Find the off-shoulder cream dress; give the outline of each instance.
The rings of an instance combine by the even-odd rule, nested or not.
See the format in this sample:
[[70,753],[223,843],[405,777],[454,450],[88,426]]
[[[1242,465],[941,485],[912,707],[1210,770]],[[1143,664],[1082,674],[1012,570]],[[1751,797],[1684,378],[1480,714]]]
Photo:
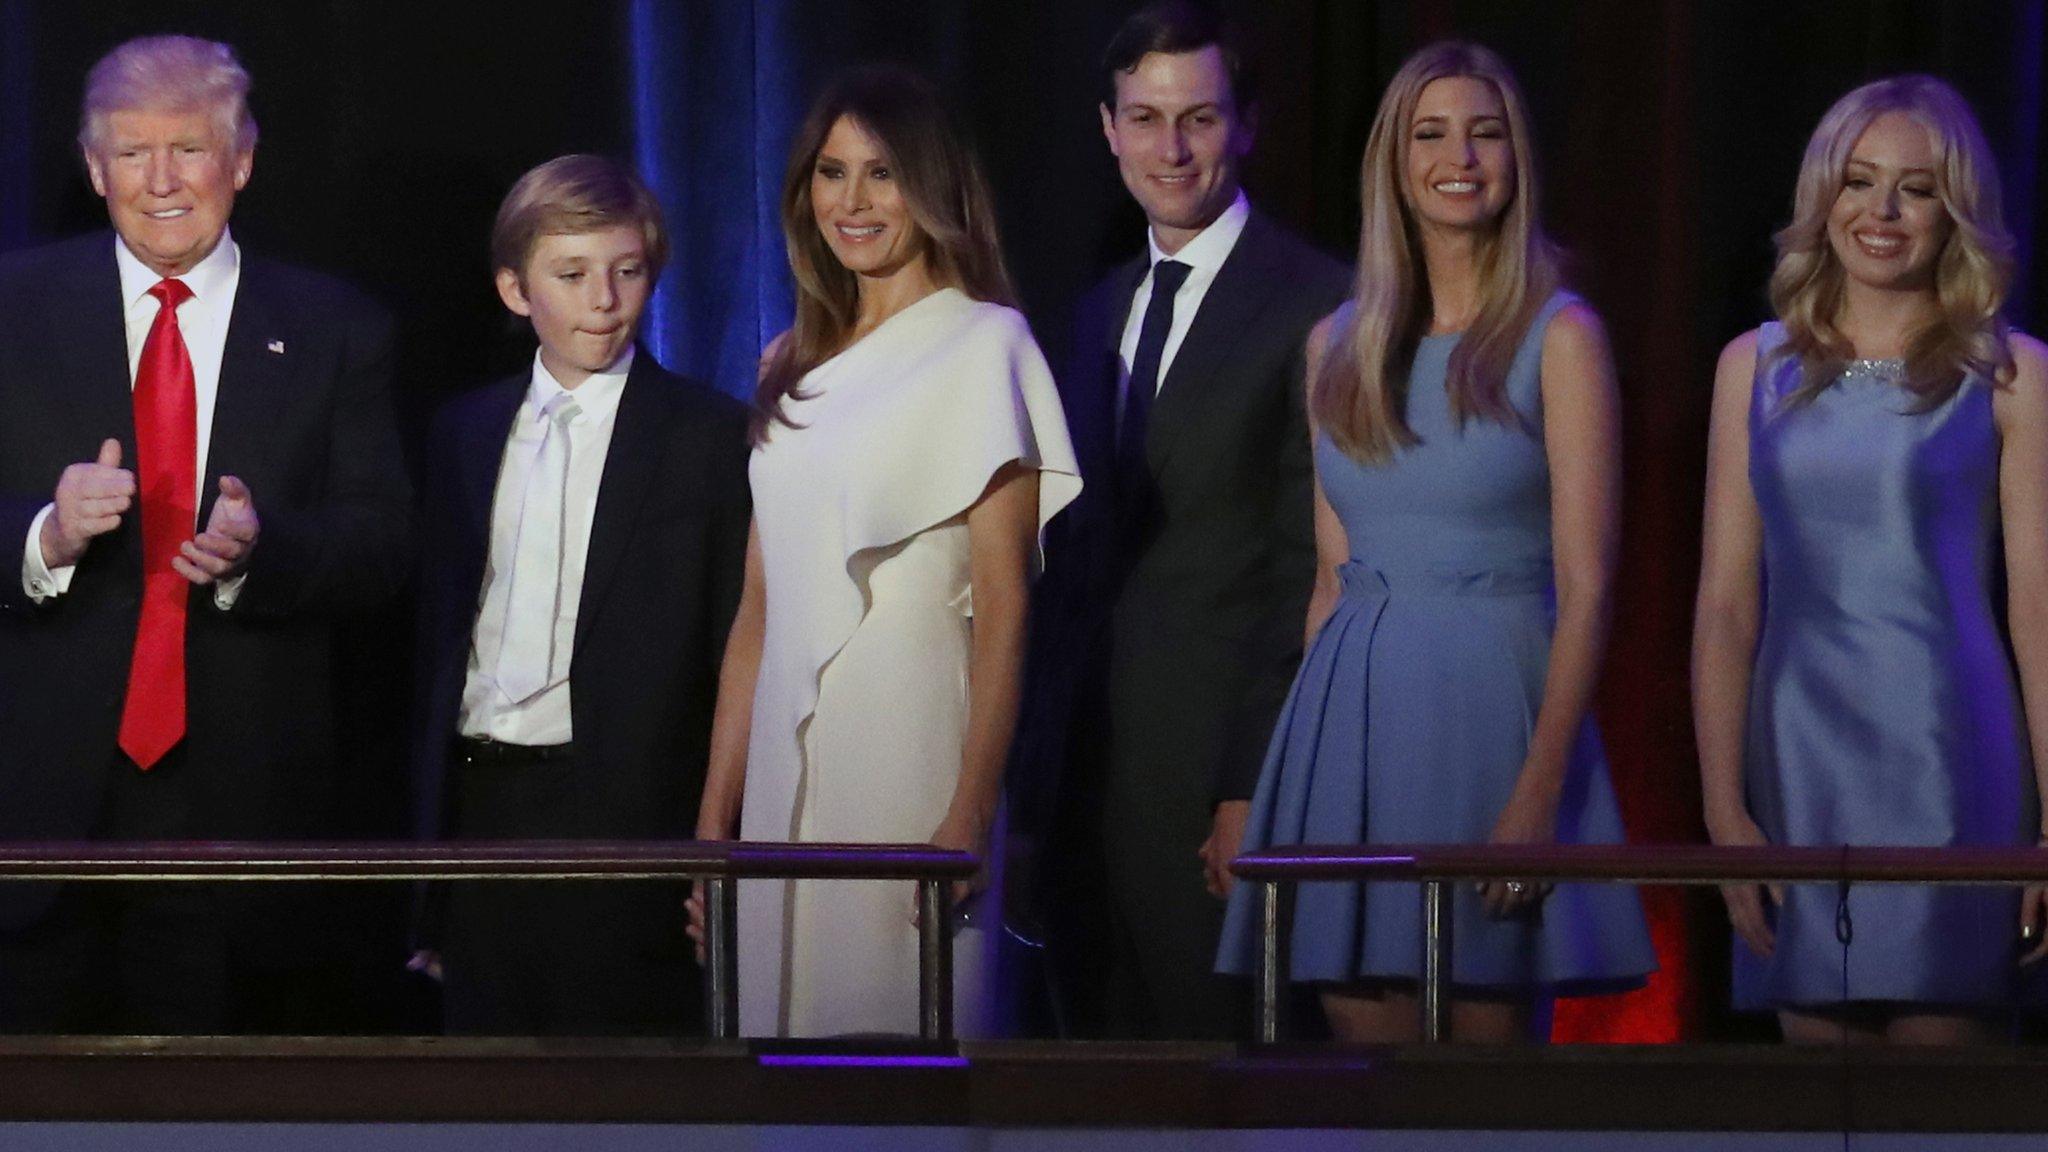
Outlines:
[[[963,763],[973,607],[966,515],[1001,467],[1015,460],[1039,470],[1039,529],[1080,491],[1079,473],[1054,382],[1022,316],[947,288],[910,305],[844,352],[810,372],[784,410],[796,426],[777,423],[752,459],[751,478],[766,584],[766,633],[752,717],[741,831],[743,840],[925,843],[946,813]],[[917,943],[908,882],[763,881],[740,884],[741,1023],[749,1036],[815,1036],[917,1032]],[[974,924],[955,934],[957,1025],[962,1036],[986,1034],[991,1024],[987,987],[1000,920],[995,876]]]

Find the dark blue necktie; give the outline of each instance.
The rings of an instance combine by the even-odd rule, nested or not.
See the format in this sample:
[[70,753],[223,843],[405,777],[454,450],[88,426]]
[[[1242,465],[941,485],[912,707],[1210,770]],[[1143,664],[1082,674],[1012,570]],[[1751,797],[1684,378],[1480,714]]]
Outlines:
[[1158,392],[1161,358],[1173,323],[1174,297],[1192,270],[1187,264],[1165,259],[1153,266],[1151,292],[1140,330],[1136,352],[1132,361],[1117,438],[1116,467],[1121,504],[1128,511],[1135,511],[1149,485],[1146,461],[1146,441],[1150,410]]

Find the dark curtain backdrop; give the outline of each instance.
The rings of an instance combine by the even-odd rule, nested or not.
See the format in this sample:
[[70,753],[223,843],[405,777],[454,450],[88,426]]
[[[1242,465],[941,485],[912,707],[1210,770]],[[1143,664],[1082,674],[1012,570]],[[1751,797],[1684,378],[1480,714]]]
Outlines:
[[[410,425],[453,390],[521,366],[531,341],[506,321],[489,285],[485,240],[497,198],[525,167],[570,150],[635,157],[663,197],[677,251],[648,323],[648,342],[668,365],[744,393],[757,352],[790,312],[776,204],[789,136],[820,80],[846,62],[887,57],[922,68],[941,83],[989,162],[1014,271],[1035,326],[1056,355],[1067,303],[1112,260],[1139,250],[1143,222],[1125,200],[1097,128],[1098,56],[1128,0],[988,4],[957,0],[619,0],[540,7],[327,0],[260,2],[0,0],[0,248],[17,247],[105,222],[75,160],[76,101],[86,65],[117,41],[150,31],[187,31],[235,42],[256,79],[253,103],[264,131],[255,177],[234,216],[237,238],[266,252],[340,271],[383,300],[400,317],[402,393]],[[1883,74],[1922,69],[1950,78],[1975,104],[2002,165],[2007,213],[2028,272],[2041,270],[2044,0],[1585,0],[1245,1],[1231,4],[1263,81],[1261,140],[1247,179],[1259,202],[1335,253],[1355,243],[1357,162],[1382,86],[1403,57],[1428,39],[1457,34],[1496,46],[1518,69],[1534,108],[1550,227],[1575,255],[1574,282],[1608,320],[1624,385],[1627,492],[1622,590],[1600,714],[1634,839],[1683,842],[1701,837],[1685,678],[1710,375],[1720,345],[1763,318],[1771,232],[1786,219],[1800,149],[1822,110],[1847,88]],[[1712,897],[1649,893],[1664,973],[1641,995],[1560,1007],[1560,1036],[1650,1040],[1741,1032],[1722,1011],[1726,934]],[[360,654],[363,834],[402,830],[405,787],[394,735],[406,688],[401,644],[368,638]],[[2023,328],[2048,331],[2048,289],[2024,277],[2010,313]]]

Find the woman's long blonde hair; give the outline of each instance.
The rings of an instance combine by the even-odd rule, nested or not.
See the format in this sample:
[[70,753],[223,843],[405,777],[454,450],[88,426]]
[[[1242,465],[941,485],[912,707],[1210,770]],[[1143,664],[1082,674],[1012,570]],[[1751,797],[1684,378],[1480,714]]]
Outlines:
[[852,119],[885,152],[922,241],[932,280],[940,287],[954,287],[976,300],[1014,306],[1015,296],[1001,250],[991,192],[976,155],[950,120],[937,90],[920,76],[892,65],[869,65],[844,72],[819,96],[795,137],[780,198],[781,223],[796,291],[794,323],[763,363],[755,398],[753,440],[764,440],[770,421],[791,422],[782,407],[808,372],[843,349],[857,318],[858,278],[841,264],[820,232],[810,204],[811,173],[832,127],[843,117]]
[[1505,109],[1516,169],[1516,185],[1494,231],[1480,243],[1479,311],[1451,354],[1445,381],[1452,412],[1461,425],[1475,416],[1517,426],[1524,422],[1506,396],[1506,376],[1528,324],[1561,283],[1558,254],[1537,221],[1538,185],[1525,99],[1505,62],[1494,52],[1477,44],[1449,41],[1426,46],[1406,61],[1388,85],[1369,135],[1361,170],[1362,225],[1352,305],[1336,330],[1309,396],[1310,414],[1344,452],[1367,463],[1383,463],[1419,440],[1405,420],[1409,368],[1433,319],[1433,305],[1406,179],[1410,126],[1423,89],[1434,80],[1456,77],[1479,78],[1494,87]]
[[1917,411],[1940,406],[1973,374],[1993,382],[2008,381],[2015,367],[2001,310],[2014,275],[2013,242],[2003,223],[1997,164],[1966,101],[1946,83],[1928,75],[1905,75],[1879,80],[1851,91],[1827,110],[1806,148],[1797,181],[1793,220],[1775,235],[1778,258],[1769,283],[1769,300],[1787,336],[1772,360],[1797,359],[1802,383],[1786,399],[1787,406],[1804,404],[1831,385],[1856,351],[1837,326],[1845,274],[1828,238],[1828,217],[1844,185],[1851,151],[1867,128],[1886,113],[1901,112],[1929,130],[1936,149],[1935,189],[1954,226],[1937,260],[1935,274],[1936,318],[1906,340],[1905,386],[1918,394]]

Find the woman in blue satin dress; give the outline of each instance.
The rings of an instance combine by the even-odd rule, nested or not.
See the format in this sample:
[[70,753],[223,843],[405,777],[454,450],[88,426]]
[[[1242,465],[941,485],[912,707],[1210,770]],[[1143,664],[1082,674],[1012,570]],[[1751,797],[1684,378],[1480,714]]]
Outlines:
[[[1709,835],[1723,845],[2029,845],[2042,838],[2037,776],[2048,762],[2048,358],[2041,343],[2010,331],[1999,315],[2013,269],[1992,157],[1965,102],[1933,77],[1904,75],[1855,89],[1827,112],[1807,148],[1769,292],[1778,320],[1734,340],[1720,357],[1713,400],[1702,573],[1694,636],[1694,707]],[[1732,885],[1723,890],[1736,934],[1735,1005],[1776,1012],[1789,1042],[1961,1043],[1994,1039],[2003,1013],[2025,997],[2026,966],[2042,958],[2043,891],[1985,888],[1787,886]],[[2007,576],[2011,657],[1991,603],[2000,560]]]
[[[1536,221],[1536,182],[1524,104],[1504,63],[1480,46],[1446,42],[1422,50],[1395,75],[1371,132],[1363,168],[1364,214],[1356,296],[1310,336],[1309,405],[1315,438],[1318,570],[1303,664],[1273,737],[1246,828],[1245,850],[1295,843],[1617,842],[1621,821],[1588,713],[1606,636],[1618,529],[1618,398],[1605,336],[1593,311],[1560,288],[1555,254]],[[1503,1042],[1525,1035],[1537,995],[1633,986],[1655,965],[1638,899],[1628,888],[1511,882],[1458,892],[1454,908],[1453,1037]],[[1290,979],[1315,985],[1334,1034],[1347,1041],[1396,1041],[1418,1031],[1419,901],[1415,884],[1302,884],[1290,928]],[[1256,889],[1233,890],[1217,967],[1247,973],[1258,954]]]

